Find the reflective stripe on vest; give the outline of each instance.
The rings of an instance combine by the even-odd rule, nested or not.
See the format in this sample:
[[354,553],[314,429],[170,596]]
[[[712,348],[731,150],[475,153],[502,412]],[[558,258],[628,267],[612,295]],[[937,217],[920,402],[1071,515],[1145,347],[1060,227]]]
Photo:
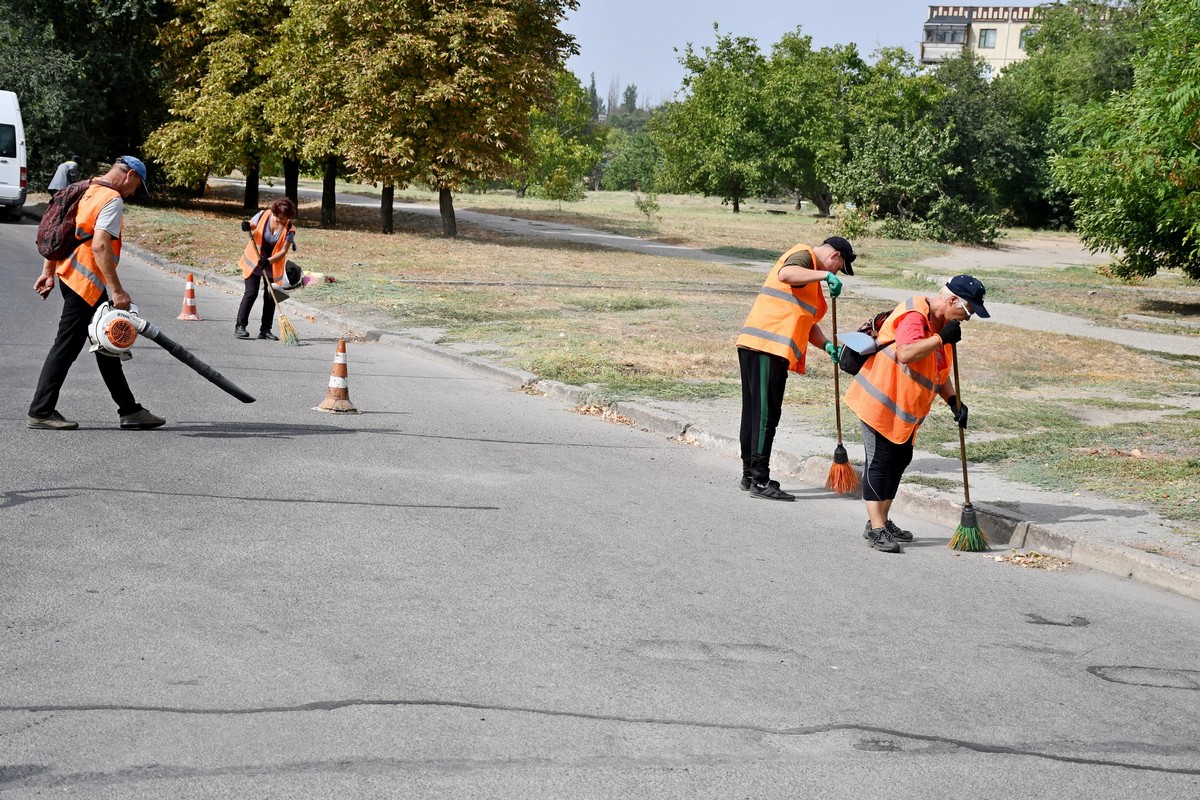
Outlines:
[[808,252],[815,267],[818,262],[811,248],[805,245],[796,245],[781,256],[776,262],[761,288],[737,338],[737,347],[768,353],[787,359],[790,371],[804,373],[809,334],[813,325],[823,318],[827,307],[818,281],[799,286],[792,286],[781,281],[778,276],[788,259],[798,252]]
[[[106,283],[92,250],[92,243],[99,214],[107,203],[121,195],[116,190],[98,183],[93,183],[80,199],[76,213],[76,232],[82,242],[69,257],[58,262],[55,271],[64,284],[77,294],[90,305],[95,305],[106,290]],[[121,250],[121,239],[119,235],[111,240],[114,268],[119,261]],[[123,217],[119,231],[123,229]]]
[[[851,383],[845,397],[846,404],[868,425],[890,441],[901,444],[915,438],[916,431],[928,414],[934,399],[948,375],[949,367],[938,370],[936,350],[919,359],[902,365],[898,360],[894,328],[905,314],[915,311],[929,320],[930,308],[927,298],[916,297],[897,305],[880,330],[879,341],[888,341],[887,345],[870,357]],[[946,364],[949,365],[949,346],[945,346]]]

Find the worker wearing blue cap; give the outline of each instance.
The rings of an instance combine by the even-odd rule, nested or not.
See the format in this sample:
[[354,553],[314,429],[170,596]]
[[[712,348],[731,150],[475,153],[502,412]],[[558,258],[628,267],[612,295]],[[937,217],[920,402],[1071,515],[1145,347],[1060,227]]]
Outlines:
[[[46,359],[28,413],[27,427],[46,430],[74,430],[79,423],[66,419],[57,409],[59,394],[71,367],[87,340],[89,324],[97,307],[107,301],[117,309],[129,309],[132,302],[116,273],[121,251],[124,200],[132,195],[148,195],[147,172],[144,162],[133,156],[121,156],[103,176],[91,180],[79,200],[75,213],[75,223],[79,244],[70,255],[60,261],[44,260],[42,273],[35,283],[35,290],[44,300],[53,290],[57,276],[64,303],[56,338]],[[162,426],[165,421],[139,404],[134,397],[123,372],[120,359],[97,351],[95,355],[100,373],[118,410],[121,428],[143,430]]]

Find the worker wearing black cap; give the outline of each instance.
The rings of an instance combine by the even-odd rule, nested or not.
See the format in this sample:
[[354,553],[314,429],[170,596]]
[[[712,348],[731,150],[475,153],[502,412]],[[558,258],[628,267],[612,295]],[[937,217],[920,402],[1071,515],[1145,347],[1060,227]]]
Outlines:
[[832,298],[840,294],[842,283],[835,273],[854,274],[852,264],[856,255],[850,243],[842,237],[832,236],[816,247],[798,243],[779,258],[768,275],[741,330],[737,343],[742,382],[741,449],[743,469],[740,487],[753,498],[792,501],[796,498],[770,478],[770,456],[776,428],[780,418],[786,380],[789,371],[804,374],[808,344],[826,350],[836,365],[839,350],[817,326],[828,308],[820,284],[827,284]]
[[954,354],[953,345],[961,340],[961,324],[974,316],[991,317],[984,305],[985,287],[976,277],[961,274],[951,279],[937,294],[929,297],[917,295],[899,304],[882,325],[878,337],[879,349],[865,361],[846,393],[845,402],[861,419],[866,460],[862,484],[868,518],[863,535],[872,547],[883,552],[901,552],[900,542],[912,542],[913,534],[898,527],[888,515],[904,473],[912,460],[916,435],[938,395],[945,400],[960,427],[967,428],[968,408],[958,400],[950,376]]

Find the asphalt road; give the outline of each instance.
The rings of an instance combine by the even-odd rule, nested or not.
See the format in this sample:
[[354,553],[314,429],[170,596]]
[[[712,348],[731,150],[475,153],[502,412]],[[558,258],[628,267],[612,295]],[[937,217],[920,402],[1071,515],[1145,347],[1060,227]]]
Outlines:
[[27,431],[24,416],[61,304],[34,296],[33,226],[0,224],[0,372],[4,397],[0,461],[0,797],[149,798],[1029,797],[1192,798],[1200,791],[1200,618],[1196,602],[1075,567],[1051,574],[944,549],[950,530],[899,517],[918,537],[900,557],[876,553],[864,545],[862,504],[802,487],[796,504],[755,501],[737,490],[735,461],[571,411],[554,400],[511,391],[479,375],[378,344],[349,344],[350,396],[362,415],[331,416],[311,410],[324,398],[334,350],[333,335],[299,319],[302,347],[231,337],[236,297],[198,288],[199,322],[179,322],[183,282],[127,258],[121,276],[145,316],[259,400],[243,406],[146,341],[126,368],[140,401],[170,421],[157,432],[123,432],[89,355],[81,356],[66,385],[59,410],[83,426],[75,432]]

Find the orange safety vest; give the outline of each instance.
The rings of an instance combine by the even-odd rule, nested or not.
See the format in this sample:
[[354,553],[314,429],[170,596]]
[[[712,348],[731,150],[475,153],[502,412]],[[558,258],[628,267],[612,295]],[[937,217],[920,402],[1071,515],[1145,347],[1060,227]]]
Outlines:
[[[76,215],[76,236],[82,242],[69,257],[58,262],[54,271],[64,283],[90,305],[96,305],[107,287],[103,274],[98,267],[91,243],[95,233],[95,225],[102,209],[111,199],[122,196],[118,191],[97,182],[92,184],[80,198]],[[111,241],[115,264],[119,261],[121,250],[121,239],[119,235]],[[123,230],[123,216],[120,224]]]
[[759,292],[736,342],[737,347],[773,354],[788,359],[790,371],[804,374],[809,333],[812,327],[825,316],[827,305],[819,281],[796,287],[781,281],[778,276],[787,259],[797,252],[806,251],[811,255],[814,268],[819,263],[812,249],[806,245],[798,244],[783,254],[776,262]]
[[949,377],[952,354],[951,345],[944,345],[944,367],[938,370],[936,350],[917,360],[901,365],[896,356],[896,326],[903,315],[915,311],[929,321],[930,305],[928,298],[917,296],[899,304],[889,316],[880,330],[878,340],[883,346],[865,362],[845,395],[846,404],[868,425],[890,441],[900,445],[915,438],[916,431],[930,411],[934,399]]
[[[258,222],[251,233],[240,262],[244,278],[249,278],[257,266],[264,233],[268,224],[271,215],[269,211],[262,211]],[[289,244],[288,239],[289,234],[294,234],[295,228],[290,221],[281,233],[270,255],[273,256],[286,250]],[[286,258],[272,263],[272,282],[279,282],[284,275]]]

